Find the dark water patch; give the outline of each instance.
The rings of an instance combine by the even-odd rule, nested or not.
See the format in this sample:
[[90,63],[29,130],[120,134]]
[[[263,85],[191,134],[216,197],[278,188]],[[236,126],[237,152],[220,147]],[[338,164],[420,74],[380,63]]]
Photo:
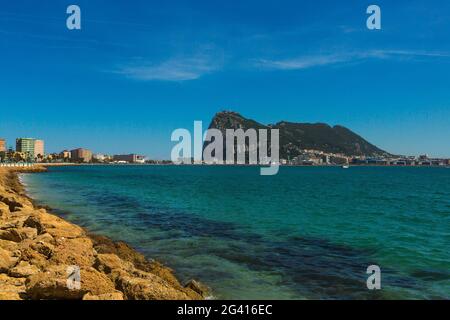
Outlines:
[[450,273],[449,271],[437,270],[426,269],[422,269],[420,270],[416,270],[412,272],[411,271],[411,276],[416,277],[425,281],[445,281],[450,280]]
[[[366,284],[367,276],[366,271],[368,266],[374,264],[370,256],[364,251],[345,246],[338,246],[322,239],[304,238],[296,237],[287,241],[274,242],[265,240],[258,241],[258,246],[243,246],[237,250],[224,250],[214,253],[223,258],[240,264],[244,264],[250,269],[258,271],[272,271],[282,276],[280,284],[310,298],[331,299],[366,299],[383,298],[383,292],[375,293],[368,290]],[[382,270],[383,278],[386,284],[404,287],[416,286],[414,279],[397,275],[391,271]]]

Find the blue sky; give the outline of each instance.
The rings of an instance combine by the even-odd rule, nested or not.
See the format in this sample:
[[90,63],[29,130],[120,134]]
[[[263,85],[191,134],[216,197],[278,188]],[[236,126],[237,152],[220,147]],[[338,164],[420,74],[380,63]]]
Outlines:
[[[412,154],[427,153],[436,156],[450,156],[450,3],[446,1],[307,1],[100,1],[96,0],[48,1],[17,0],[0,3],[0,135],[12,144],[18,135],[44,138],[49,153],[82,146],[103,153],[143,153],[152,158],[168,158],[173,145],[169,136],[176,127],[192,128],[194,120],[203,120],[206,126],[214,114],[221,110],[233,110],[263,123],[273,123],[283,120],[302,122],[323,122],[347,126],[378,146],[393,153]],[[382,12],[382,31],[371,31],[366,28],[366,8],[371,4],[380,5]],[[80,5],[82,13],[82,30],[71,31],[66,28],[66,7],[71,4]]]

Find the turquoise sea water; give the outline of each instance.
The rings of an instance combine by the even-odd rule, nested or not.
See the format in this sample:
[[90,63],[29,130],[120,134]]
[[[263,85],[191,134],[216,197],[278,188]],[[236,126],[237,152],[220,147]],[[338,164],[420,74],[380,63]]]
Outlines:
[[[154,258],[173,268],[182,280],[198,279],[212,288],[214,297],[230,299],[413,299],[450,298],[450,170],[443,168],[415,168],[353,167],[347,170],[331,167],[282,167],[278,176],[260,176],[257,167],[159,166],[81,166],[50,168],[48,173],[23,175],[23,179],[31,196],[40,202],[56,209],[61,216],[82,226],[93,232],[106,235],[116,240],[125,240],[150,258]],[[369,291],[366,286],[367,266],[377,264],[382,271],[382,291]]]

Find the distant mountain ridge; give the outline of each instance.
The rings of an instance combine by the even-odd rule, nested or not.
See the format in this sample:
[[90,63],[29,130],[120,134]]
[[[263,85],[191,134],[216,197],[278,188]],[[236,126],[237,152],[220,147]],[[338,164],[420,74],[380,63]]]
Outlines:
[[225,129],[241,129],[246,130],[251,128],[258,129],[279,129],[280,137],[280,158],[285,159],[289,159],[297,156],[305,149],[322,151],[328,153],[339,153],[348,156],[360,156],[373,157],[390,155],[389,153],[377,147],[349,129],[338,125],[332,127],[324,123],[298,123],[283,121],[277,123],[273,125],[264,125],[254,120],[246,118],[234,111],[223,111],[216,114],[212,120],[209,127],[211,129],[219,129],[225,134]]

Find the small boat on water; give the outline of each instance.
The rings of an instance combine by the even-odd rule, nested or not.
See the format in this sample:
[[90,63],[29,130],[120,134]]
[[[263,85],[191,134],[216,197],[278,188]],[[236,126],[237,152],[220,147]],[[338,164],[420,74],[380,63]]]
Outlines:
[[343,165],[342,168],[345,169],[349,169],[349,165]]

